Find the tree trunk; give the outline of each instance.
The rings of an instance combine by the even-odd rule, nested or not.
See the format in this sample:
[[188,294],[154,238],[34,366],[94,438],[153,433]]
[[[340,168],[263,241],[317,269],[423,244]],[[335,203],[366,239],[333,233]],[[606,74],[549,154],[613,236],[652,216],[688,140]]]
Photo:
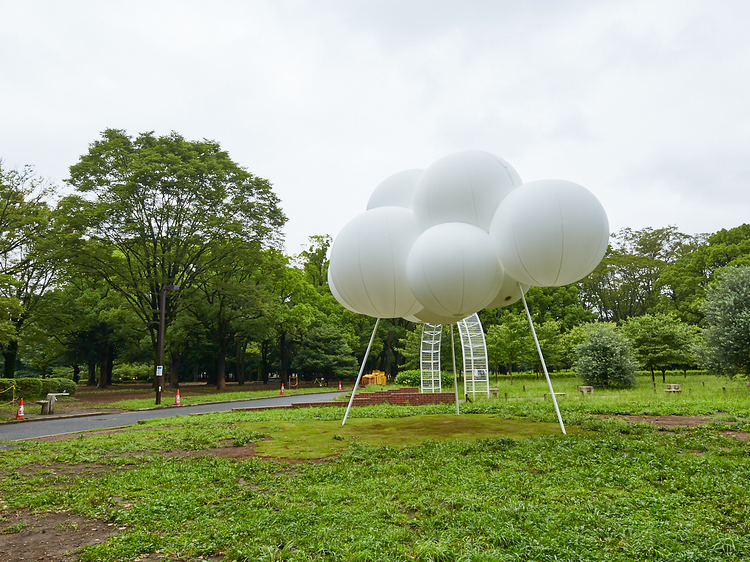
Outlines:
[[96,388],[106,388],[107,384],[107,360],[106,356],[99,362],[99,380]]
[[667,383],[666,382],[665,378],[666,368],[665,368],[661,370],[662,373],[663,383]]
[[217,361],[217,374],[216,378],[217,380],[216,385],[218,391],[222,391],[226,390],[225,370],[226,362],[224,354],[220,352],[220,355]]
[[193,367],[192,378],[192,382],[198,382],[198,374],[199,376],[198,368],[198,364],[195,364],[194,362]]
[[652,383],[656,384],[655,383],[655,378],[654,369],[653,365],[650,365],[650,370],[652,379]]
[[97,383],[95,370],[96,368],[96,362],[93,360],[89,360],[87,365],[88,371],[87,386],[95,386]]
[[15,370],[18,347],[18,341],[13,340],[8,343],[7,349],[3,353],[5,363],[4,364],[4,370],[3,377],[11,379],[15,378]]
[[73,369],[73,380],[76,384],[79,382],[80,378],[80,366],[76,363],[72,365]]

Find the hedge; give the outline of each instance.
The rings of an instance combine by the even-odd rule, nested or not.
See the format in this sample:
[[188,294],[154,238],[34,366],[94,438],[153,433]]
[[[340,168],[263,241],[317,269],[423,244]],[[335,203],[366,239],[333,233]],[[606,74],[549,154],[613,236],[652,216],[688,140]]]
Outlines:
[[4,378],[0,378],[0,402],[10,402],[13,393],[10,388],[15,386],[15,397],[17,401],[20,397],[26,400],[35,400],[45,398],[48,393],[66,392],[72,395],[76,390],[76,384],[72,380],[65,378],[50,378],[46,379],[36,378],[8,379]]

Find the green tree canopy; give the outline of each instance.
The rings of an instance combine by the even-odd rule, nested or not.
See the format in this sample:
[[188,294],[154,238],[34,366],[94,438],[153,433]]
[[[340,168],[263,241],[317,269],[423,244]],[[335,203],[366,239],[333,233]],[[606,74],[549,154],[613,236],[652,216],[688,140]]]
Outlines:
[[638,364],[635,353],[629,341],[613,323],[602,323],[587,331],[585,340],[576,347],[577,360],[575,366],[579,375],[587,385],[600,387],[607,386],[615,388],[623,388],[635,385],[635,374]]
[[706,322],[705,343],[702,355],[704,367],[712,372],[732,376],[741,372],[750,375],[750,266],[729,267],[719,274],[717,280],[707,288],[705,301],[702,307]]
[[692,351],[698,337],[698,327],[683,323],[675,314],[658,313],[653,315],[647,314],[642,316],[629,318],[623,325],[624,334],[631,340],[640,361],[650,369],[652,378],[654,381],[654,369],[659,368],[662,373],[663,382],[665,382],[665,374],[668,367],[674,364],[687,364],[693,362]]
[[[164,285],[175,284],[187,291],[217,263],[227,259],[229,254],[253,245],[259,248],[278,246],[285,218],[269,182],[255,176],[237,164],[213,141],[188,141],[176,133],[159,137],[147,132],[133,138],[121,130],[107,129],[71,169],[69,182],[78,192],[62,200],[60,206],[68,217],[69,262],[87,273],[100,277],[122,294],[149,332],[156,355],[160,291]],[[167,299],[166,324],[174,319],[179,296]],[[228,241],[239,241],[243,244],[232,244]]]

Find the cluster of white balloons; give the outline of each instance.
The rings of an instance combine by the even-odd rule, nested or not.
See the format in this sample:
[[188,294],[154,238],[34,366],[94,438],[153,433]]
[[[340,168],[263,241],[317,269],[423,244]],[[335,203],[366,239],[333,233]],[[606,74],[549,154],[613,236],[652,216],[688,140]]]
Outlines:
[[451,154],[436,161],[425,170],[413,169],[396,173],[379,184],[370,197],[366,211],[347,223],[332,244],[328,280],[332,293],[343,306],[355,312],[378,318],[402,317],[415,322],[451,324],[485,308],[505,307],[521,298],[521,283],[525,292],[529,286],[559,286],[577,281],[589,274],[602,260],[610,238],[607,215],[596,197],[582,186],[564,180],[544,180],[523,184],[518,174],[505,160],[485,152],[472,150]]

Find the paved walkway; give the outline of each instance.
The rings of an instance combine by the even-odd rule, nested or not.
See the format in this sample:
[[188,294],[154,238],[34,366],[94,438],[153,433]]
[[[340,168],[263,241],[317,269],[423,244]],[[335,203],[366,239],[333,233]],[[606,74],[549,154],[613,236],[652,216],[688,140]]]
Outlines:
[[302,394],[226,402],[174,407],[155,408],[147,410],[130,412],[67,416],[63,414],[48,416],[49,419],[0,424],[0,441],[14,441],[83,431],[132,425],[141,420],[199,413],[229,411],[234,408],[282,406],[297,403],[330,401],[344,393],[338,392]]

